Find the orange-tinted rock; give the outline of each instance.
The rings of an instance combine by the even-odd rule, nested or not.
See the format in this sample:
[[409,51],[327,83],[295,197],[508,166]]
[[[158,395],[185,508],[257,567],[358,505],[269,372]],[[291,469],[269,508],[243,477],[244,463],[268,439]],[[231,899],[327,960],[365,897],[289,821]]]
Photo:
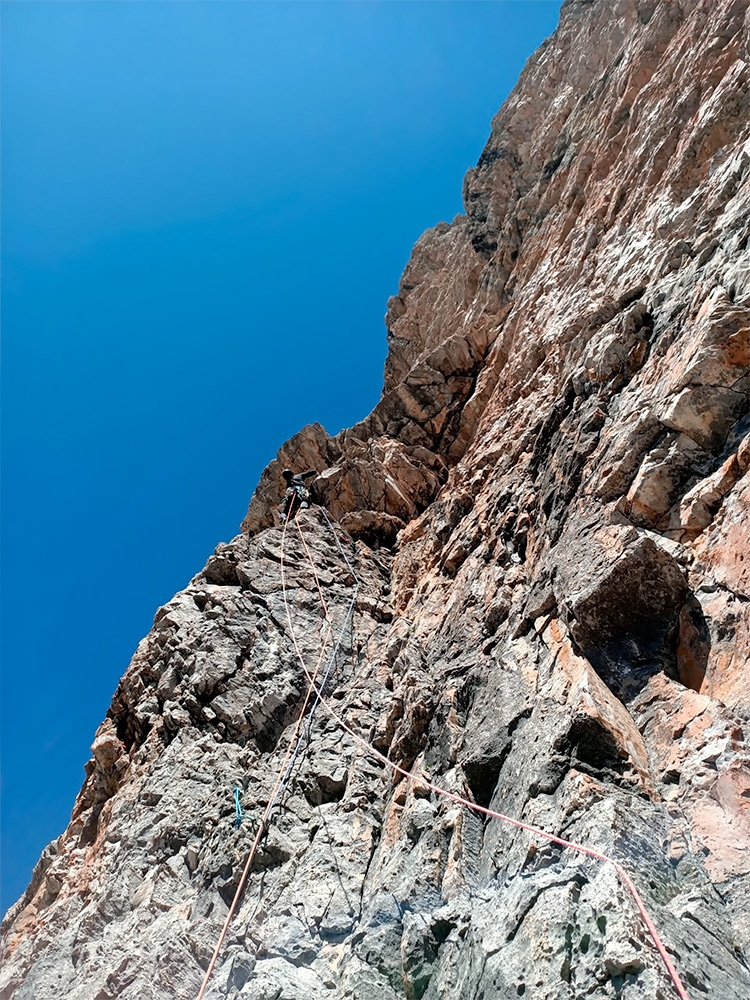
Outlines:
[[[558,30],[529,61],[464,184],[465,214],[421,237],[387,310],[389,348],[383,396],[370,417],[333,438],[313,424],[288,441],[260,478],[239,538],[218,547],[202,572],[158,614],[115,694],[69,828],[40,862],[27,893],[6,919],[9,959],[0,974],[0,1000],[194,998],[254,835],[250,819],[235,828],[233,787],[256,818],[270,795],[303,702],[307,670],[323,670],[331,709],[415,778],[386,777],[319,706],[257,861],[216,971],[215,995],[373,1000],[631,995],[655,1000],[675,993],[614,870],[430,793],[425,779],[501,813],[613,856],[632,875],[692,996],[750,997],[750,787],[746,733],[750,711],[750,370],[750,116],[750,0],[565,0]],[[284,468],[317,471],[311,492],[337,523],[333,532],[314,504],[283,537],[277,527]]]

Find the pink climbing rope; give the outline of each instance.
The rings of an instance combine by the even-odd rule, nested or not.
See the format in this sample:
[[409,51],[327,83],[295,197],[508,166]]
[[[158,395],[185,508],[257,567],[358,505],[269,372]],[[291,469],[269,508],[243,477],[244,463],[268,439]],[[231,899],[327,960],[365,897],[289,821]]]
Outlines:
[[[471,810],[511,825],[551,842],[611,865],[634,899],[636,906],[662,960],[680,1000],[690,1000],[687,992],[640,894],[631,877],[617,861],[601,852],[554,835],[542,829],[478,804],[422,778],[417,777],[390,760],[351,728],[328,703],[307,668],[294,631],[288,599],[284,571],[284,539],[282,536],[282,593],[291,639],[303,670],[308,680],[311,690],[315,691],[321,704],[338,726],[345,732],[368,754],[404,778]],[[312,555],[303,534],[299,521],[294,520],[306,551],[319,592],[326,619],[328,611]],[[349,561],[339,544],[340,550],[358,586],[358,582]],[[329,521],[338,545],[338,537]]]

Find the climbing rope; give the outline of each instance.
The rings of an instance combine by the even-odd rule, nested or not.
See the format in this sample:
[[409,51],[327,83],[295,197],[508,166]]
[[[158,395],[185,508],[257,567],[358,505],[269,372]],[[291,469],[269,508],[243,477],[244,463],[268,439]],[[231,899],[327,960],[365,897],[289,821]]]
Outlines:
[[[196,1000],[202,1000],[215,967],[230,925],[246,883],[254,860],[268,824],[272,810],[288,781],[301,748],[305,740],[305,721],[307,708],[314,691],[316,695],[315,706],[322,700],[325,682],[332,667],[332,657],[325,674],[323,683],[319,686],[316,682],[329,637],[325,635],[313,674],[309,672],[303,657],[301,660],[304,673],[308,681],[308,686],[303,705],[296,722],[294,731],[288,747],[277,778],[262,817],[216,945],[205,974]],[[283,526],[281,544],[281,579],[285,605],[289,615],[284,562],[284,548],[287,525],[287,520]]]
[[[282,592],[291,639],[300,663],[312,690],[316,690],[315,706],[320,702],[325,710],[342,731],[346,732],[366,753],[405,779],[470,810],[511,825],[564,848],[568,848],[611,866],[630,893],[668,973],[680,1000],[690,1000],[686,990],[639,892],[631,877],[619,862],[603,853],[552,834],[542,829],[473,802],[424,778],[416,777],[389,759],[354,731],[336,712],[326,700],[314,677],[309,674],[294,631],[283,572],[283,552],[284,540],[282,536]],[[360,583],[340,543],[338,535],[325,510],[320,508],[334,536],[338,548],[355,582],[355,601]],[[296,521],[298,531],[303,541],[320,594],[325,615],[328,620],[328,612],[311,552],[305,541],[300,524]],[[340,644],[344,632],[343,628],[336,649]]]
[[[554,835],[542,829],[477,804],[426,779],[415,776],[388,758],[365,740],[342,719],[325,699],[324,691],[348,626],[352,620],[359,589],[359,581],[334,527],[325,510],[320,508],[333,535],[338,549],[354,581],[354,589],[345,613],[343,624],[325,668],[322,681],[318,684],[318,676],[328,640],[322,643],[317,662],[312,673],[308,669],[294,629],[286,585],[285,550],[287,522],[282,527],[280,570],[283,600],[292,644],[308,683],[305,699],[275,785],[262,818],[216,946],[203,980],[197,999],[202,1000],[217,960],[274,806],[286,786],[301,748],[309,734],[315,709],[320,704],[342,731],[346,732],[366,753],[405,779],[470,810],[509,824],[564,848],[568,848],[610,865],[629,891],[681,1000],[690,1000],[652,919],[631,877],[617,861],[598,851]],[[329,635],[334,631],[313,556],[296,517],[295,523],[310,564],[321,601]],[[311,711],[306,714],[313,692],[315,696]],[[234,803],[241,811],[236,794]]]
[[[359,591],[359,582],[348,560],[336,538],[337,543],[354,579],[354,586],[337,639],[330,655],[319,691],[316,690],[316,698],[309,713],[306,725],[306,731],[308,735],[311,727],[316,707],[322,699],[322,692],[333,668],[346,631],[352,620]],[[312,555],[297,518],[295,518],[295,524],[301,540],[313,570],[314,577],[330,633],[333,634],[333,625],[330,618]],[[287,620],[297,656],[301,656],[296,640],[290,614],[289,604],[285,599],[285,605]],[[283,539],[282,542],[282,592],[286,598],[286,592],[284,587],[283,564]],[[320,507],[329,525],[331,524],[324,509]]]

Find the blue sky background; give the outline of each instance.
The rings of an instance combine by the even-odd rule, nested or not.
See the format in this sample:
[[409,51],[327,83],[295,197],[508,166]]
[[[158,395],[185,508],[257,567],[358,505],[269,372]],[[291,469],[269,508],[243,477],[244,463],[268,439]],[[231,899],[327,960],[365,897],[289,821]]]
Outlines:
[[493,117],[531,52],[556,26],[560,0],[508,2],[6,2],[2,3],[2,395],[3,415],[2,884],[1,911],[19,896],[43,847],[66,827],[93,734],[140,638],[149,630],[155,610],[200,569],[216,544],[235,535],[259,475],[282,442],[306,423],[318,419],[332,434],[364,417],[379,398],[385,349],[384,310],[414,243],[424,229],[461,211],[461,177],[480,155]]

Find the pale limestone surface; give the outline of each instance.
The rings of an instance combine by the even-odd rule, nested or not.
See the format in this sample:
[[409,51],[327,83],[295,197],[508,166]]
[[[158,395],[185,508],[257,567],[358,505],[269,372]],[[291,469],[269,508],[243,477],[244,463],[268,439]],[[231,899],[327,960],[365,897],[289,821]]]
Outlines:
[[[43,855],[27,893],[5,918],[0,1000],[194,998],[305,695],[294,639],[312,667],[327,635],[316,582],[297,528],[288,530],[285,551],[294,636],[284,610],[277,511],[284,467],[318,470],[314,493],[329,510],[360,583],[353,626],[346,630],[329,685],[330,703],[352,728],[402,767],[475,801],[615,857],[633,875],[692,997],[750,998],[750,484],[750,72],[750,0],[568,0],[558,30],[529,61],[465,184],[466,214],[420,238],[387,314],[389,349],[382,400],[365,421],[333,438],[314,424],[289,441],[261,477],[239,537],[218,548],[205,567],[157,616],[125,675],[92,747],[93,758],[69,828]],[[319,706],[291,782],[262,847],[207,996],[260,1000],[440,998],[566,1000],[582,997],[657,1000],[676,996],[630,898],[611,869],[385,774]],[[299,516],[335,628],[340,630],[355,582],[327,523],[315,507]],[[249,815],[236,831],[231,789],[237,784]]]

